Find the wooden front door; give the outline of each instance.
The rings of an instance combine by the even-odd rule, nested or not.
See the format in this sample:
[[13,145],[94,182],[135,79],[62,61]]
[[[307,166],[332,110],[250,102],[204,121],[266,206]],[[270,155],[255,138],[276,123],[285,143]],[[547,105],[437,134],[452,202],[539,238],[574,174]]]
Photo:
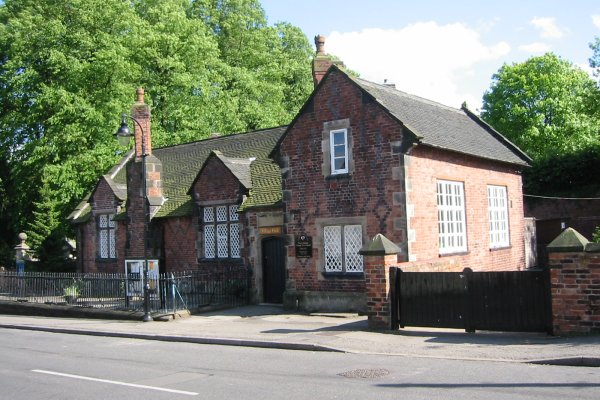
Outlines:
[[264,302],[271,303],[282,303],[285,286],[286,277],[285,270],[285,239],[277,237],[263,239],[262,246],[263,289],[264,297]]

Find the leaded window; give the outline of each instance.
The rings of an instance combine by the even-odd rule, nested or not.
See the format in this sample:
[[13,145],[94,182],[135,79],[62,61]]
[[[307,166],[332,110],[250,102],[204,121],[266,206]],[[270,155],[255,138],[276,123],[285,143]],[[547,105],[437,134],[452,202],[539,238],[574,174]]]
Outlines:
[[439,249],[440,254],[447,254],[467,251],[467,245],[464,194],[463,182],[437,180],[438,233]]
[[506,187],[501,186],[487,185],[488,199],[489,228],[490,240],[490,248],[497,248],[509,246],[509,232],[508,213],[507,194]]
[[240,249],[240,233],[238,209],[238,205],[223,205],[212,207],[204,207],[203,212],[204,258],[208,259],[241,258]]
[[359,273],[363,273],[363,257],[358,253],[362,246],[362,225],[338,225],[334,226],[324,226],[324,246],[325,272],[338,272]]
[[114,220],[114,214],[102,214],[97,216],[98,238],[98,255],[100,259],[116,259],[116,224]]

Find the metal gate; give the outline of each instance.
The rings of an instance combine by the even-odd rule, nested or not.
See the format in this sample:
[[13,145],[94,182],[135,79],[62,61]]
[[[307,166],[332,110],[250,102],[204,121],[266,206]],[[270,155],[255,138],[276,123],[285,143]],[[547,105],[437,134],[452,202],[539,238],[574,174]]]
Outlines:
[[403,272],[398,268],[392,268],[391,275],[394,282],[391,295],[393,328],[410,326],[464,329],[469,332],[480,330],[535,332],[551,332],[551,304],[549,271],[472,272],[470,268],[458,273],[434,272]]

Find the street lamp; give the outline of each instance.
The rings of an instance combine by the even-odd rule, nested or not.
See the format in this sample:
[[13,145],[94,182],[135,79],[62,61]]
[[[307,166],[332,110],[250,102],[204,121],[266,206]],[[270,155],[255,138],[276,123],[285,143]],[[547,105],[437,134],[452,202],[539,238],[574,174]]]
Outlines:
[[148,217],[149,215],[146,176],[146,157],[147,155],[145,145],[145,133],[139,121],[132,116],[122,113],[121,124],[115,135],[120,145],[125,146],[129,145],[130,139],[133,135],[128,126],[127,122],[127,118],[133,120],[139,128],[141,133],[141,146],[142,168],[142,190],[144,198],[143,207],[144,220],[143,239],[143,259],[144,261],[143,272],[144,313],[143,320],[145,322],[154,321],[150,314],[149,299],[148,261],[147,252],[148,224],[149,224]]

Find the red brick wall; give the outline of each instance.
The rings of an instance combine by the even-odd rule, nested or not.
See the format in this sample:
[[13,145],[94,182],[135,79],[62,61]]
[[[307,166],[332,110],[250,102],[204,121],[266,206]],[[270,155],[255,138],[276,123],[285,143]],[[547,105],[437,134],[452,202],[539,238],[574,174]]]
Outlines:
[[[96,217],[92,215],[89,221],[78,226],[78,268],[83,272],[91,272],[112,273],[123,272],[123,259],[125,251],[126,231],[125,225],[121,222],[117,223],[116,234],[117,260],[99,260],[97,256],[98,252],[97,245]],[[111,212],[115,214],[120,201],[115,197],[110,187],[103,178],[101,178],[90,200],[93,213],[101,212],[106,213]]]
[[[404,270],[441,271],[461,271],[468,266],[475,271],[494,270],[516,270],[524,268],[524,235],[523,202],[521,176],[514,167],[423,146],[416,146],[407,158],[406,165],[408,209],[414,208],[409,217],[409,230],[411,262],[399,266]],[[464,182],[466,220],[467,224],[467,243],[468,249],[465,254],[440,256],[438,250],[438,224],[436,186],[436,179]],[[509,222],[510,226],[510,248],[489,250],[489,226],[487,196],[487,185],[507,186]]]
[[600,333],[600,253],[568,252],[562,253],[550,253],[549,258],[551,282],[553,326],[554,334],[583,333]]
[[370,328],[378,328],[391,329],[390,284],[390,267],[396,263],[397,257],[394,255],[383,255],[379,256],[364,256],[364,266],[366,287],[368,323]]
[[[199,206],[207,205],[228,204],[241,204],[243,194],[245,190],[238,180],[231,172],[220,160],[213,156],[208,159],[193,186],[193,196]],[[220,270],[225,266],[240,266],[245,265],[245,255],[243,247],[241,250],[241,259],[222,260],[218,259],[210,260],[203,260],[203,249],[201,227],[201,215],[197,223],[198,234],[199,240],[196,241],[197,245],[198,268],[204,270]],[[247,234],[244,228],[246,225],[243,213],[240,216],[240,228],[241,242],[244,243]]]
[[[127,163],[127,200],[126,207],[128,220],[126,224],[127,238],[127,246],[125,252],[125,258],[130,259],[144,259],[144,231],[145,209],[144,207],[145,197],[142,191],[142,163],[141,161]],[[148,257],[152,257],[154,253],[152,248],[146,248]]]
[[[284,200],[287,214],[286,230],[289,235],[307,234],[313,238],[313,257],[308,259],[296,259],[294,245],[288,246],[288,287],[297,290],[324,291],[364,291],[364,279],[341,277],[326,277],[318,271],[324,270],[322,235],[322,227],[317,226],[317,220],[361,216],[363,220],[363,244],[377,233],[383,233],[391,240],[397,243],[405,242],[405,232],[402,226],[393,223],[404,216],[404,207],[394,207],[394,193],[403,192],[403,182],[397,174],[401,171],[402,156],[395,146],[403,137],[401,126],[373,102],[362,96],[360,89],[340,73],[332,71],[312,98],[312,108],[309,104],[282,141],[280,149],[281,164],[285,173],[283,177]],[[326,177],[323,164],[328,165],[323,155],[324,139],[323,135],[324,123],[348,119],[352,138],[348,149],[351,153],[350,174],[340,177]]]
[[[340,73],[332,71],[285,136],[279,149],[280,163],[284,172],[283,183],[287,233],[292,243],[294,235],[307,234],[313,238],[313,257],[309,259],[296,259],[293,245],[288,246],[288,289],[311,291],[364,291],[364,280],[344,277],[328,277],[320,272],[324,270],[322,234],[323,221],[357,217],[363,218],[363,243],[380,232],[404,250],[398,257],[399,261],[407,261],[410,253],[412,262],[405,265],[432,270],[462,270],[467,267],[477,270],[516,270],[524,267],[523,206],[520,172],[513,166],[420,146],[415,147],[406,159],[399,149],[404,141],[402,126],[361,93],[360,89]],[[460,255],[440,257],[438,251],[438,235],[436,193],[436,178],[461,181],[465,182],[468,252]],[[328,151],[323,135],[325,123],[348,120],[352,138],[349,147],[352,157],[350,174],[339,178],[327,176],[323,153]],[[509,203],[510,247],[491,251],[489,247],[487,184],[506,186]],[[411,215],[407,216],[406,198],[415,208],[407,208]],[[414,236],[408,253],[409,234]],[[409,192],[405,191],[405,174],[407,179]]]
[[200,174],[193,187],[196,200],[200,202],[220,202],[228,200],[234,203],[239,203],[243,190],[238,180],[223,164],[223,163],[214,156],[210,157]]
[[162,224],[164,245],[164,266],[167,272],[196,270],[198,266],[197,259],[198,255],[197,248],[198,226],[196,218],[188,217],[179,217],[177,218],[160,219],[160,223]]

